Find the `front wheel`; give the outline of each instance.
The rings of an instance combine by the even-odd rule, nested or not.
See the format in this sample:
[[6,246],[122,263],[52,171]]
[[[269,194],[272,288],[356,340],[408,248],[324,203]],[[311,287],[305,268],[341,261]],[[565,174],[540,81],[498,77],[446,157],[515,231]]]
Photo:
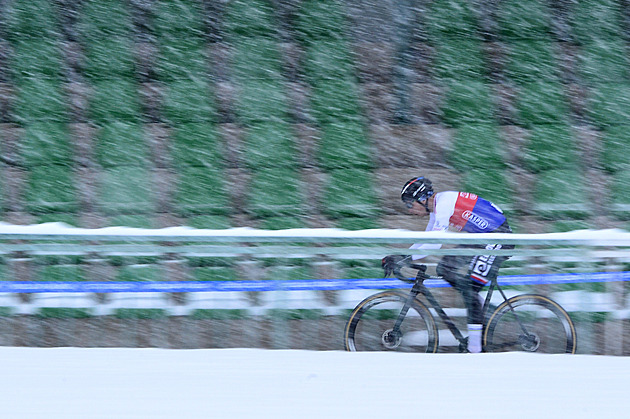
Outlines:
[[542,295],[531,295],[527,294],[513,297],[504,302],[491,314],[484,332],[483,346],[486,352],[517,351],[550,353],[575,353],[577,346],[577,339],[574,324],[566,311],[554,301]]
[[412,303],[407,314],[402,323],[399,330],[394,330],[394,326],[409,295],[396,291],[385,291],[370,296],[357,305],[351,314],[345,329],[345,348],[349,351],[389,351],[433,353],[437,351],[438,341],[436,324],[431,314],[424,304],[416,299]]

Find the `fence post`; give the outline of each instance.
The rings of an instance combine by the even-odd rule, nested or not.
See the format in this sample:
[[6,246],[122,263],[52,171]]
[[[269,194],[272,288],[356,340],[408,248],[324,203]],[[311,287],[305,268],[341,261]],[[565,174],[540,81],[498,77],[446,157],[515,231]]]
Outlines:
[[[187,293],[181,292],[175,292],[173,293],[168,293],[165,297],[171,307],[172,313],[164,321],[164,332],[167,336],[164,340],[165,346],[171,348],[186,348],[188,339],[186,335],[191,332],[190,321],[184,313],[186,305],[189,299]],[[165,279],[169,282],[181,282],[187,280],[189,276],[187,269],[187,265],[186,260],[176,253],[167,253],[161,261],[164,268]]]
[[[258,336],[251,337],[260,343],[261,348],[268,346],[275,347],[273,331],[267,330],[273,325],[273,321],[265,314],[264,309],[260,307],[263,301],[259,292],[253,291],[249,291],[244,293],[251,306],[249,311],[250,315],[249,322]],[[248,280],[261,280],[265,277],[262,263],[258,260],[247,258],[239,260],[235,264],[237,273],[239,279]]]
[[[17,318],[12,322],[13,328],[13,345],[18,346],[41,346],[42,344],[37,333],[39,330],[31,315],[30,309],[27,308],[27,312],[22,311],[17,313]],[[32,258],[28,257],[24,252],[15,252],[9,260],[10,271],[15,281],[32,281],[34,276]],[[35,298],[35,294],[21,293],[16,296],[20,304],[27,304],[32,303]]]
[[[617,316],[617,311],[623,308],[623,282],[609,282],[605,284],[606,293],[611,295],[613,300],[612,307],[610,307],[611,315],[607,317],[604,326],[604,354],[609,355],[623,355],[623,320]],[[608,259],[606,263],[606,272],[615,272],[623,270],[616,259]]]

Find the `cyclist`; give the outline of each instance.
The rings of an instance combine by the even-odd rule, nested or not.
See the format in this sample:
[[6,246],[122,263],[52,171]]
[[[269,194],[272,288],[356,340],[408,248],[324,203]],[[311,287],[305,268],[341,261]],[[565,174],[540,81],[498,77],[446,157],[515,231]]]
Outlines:
[[[491,202],[471,193],[451,191],[435,193],[431,181],[424,177],[416,177],[409,180],[404,186],[401,192],[401,198],[411,214],[430,218],[425,231],[446,231],[450,227],[458,231],[473,233],[486,233],[490,232],[511,233],[511,229],[501,209]],[[458,256],[446,255],[440,261],[436,269],[437,274],[442,277],[462,294],[467,309],[468,339],[468,351],[472,353],[482,352],[481,337],[483,319],[482,306],[482,298],[478,294],[482,287],[496,277],[500,266],[509,256],[478,255],[474,256]],[[413,260],[423,259],[426,255],[391,255],[383,258],[382,264],[387,277],[395,268],[402,267]],[[513,249],[514,245],[487,244],[489,245],[463,245],[458,247],[488,249]],[[442,244],[413,244],[410,249],[439,249]]]

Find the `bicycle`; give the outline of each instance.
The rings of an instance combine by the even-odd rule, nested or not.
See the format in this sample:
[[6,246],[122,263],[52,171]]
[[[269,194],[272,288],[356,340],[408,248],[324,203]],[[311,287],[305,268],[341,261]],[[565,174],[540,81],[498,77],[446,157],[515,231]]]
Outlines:
[[[395,277],[402,281],[414,284],[409,293],[396,290],[383,291],[366,298],[358,304],[352,312],[345,328],[345,348],[349,351],[376,351],[391,350],[395,351],[437,353],[440,346],[438,329],[435,317],[427,306],[417,296],[422,294],[458,343],[459,352],[467,352],[467,339],[443,309],[435,297],[424,284],[425,280],[443,278],[426,275],[426,265],[410,264],[410,268],[418,270],[415,279],[404,278],[399,269],[394,271]],[[508,298],[495,277],[491,282],[483,306],[484,321],[482,335],[483,352],[515,351],[574,354],[577,348],[577,338],[574,324],[566,311],[557,303],[546,296],[535,294],[523,294]],[[489,303],[496,289],[504,299],[496,308]]]

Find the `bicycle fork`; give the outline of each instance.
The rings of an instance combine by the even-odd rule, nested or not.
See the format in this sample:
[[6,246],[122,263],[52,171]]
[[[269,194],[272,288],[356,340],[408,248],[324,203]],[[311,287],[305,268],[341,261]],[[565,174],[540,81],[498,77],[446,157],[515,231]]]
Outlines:
[[412,288],[409,295],[406,300],[396,321],[392,330],[391,335],[389,338],[392,342],[399,339],[402,335],[400,329],[401,325],[409,310],[413,302],[417,296],[420,292],[419,286],[423,285],[416,282]]

